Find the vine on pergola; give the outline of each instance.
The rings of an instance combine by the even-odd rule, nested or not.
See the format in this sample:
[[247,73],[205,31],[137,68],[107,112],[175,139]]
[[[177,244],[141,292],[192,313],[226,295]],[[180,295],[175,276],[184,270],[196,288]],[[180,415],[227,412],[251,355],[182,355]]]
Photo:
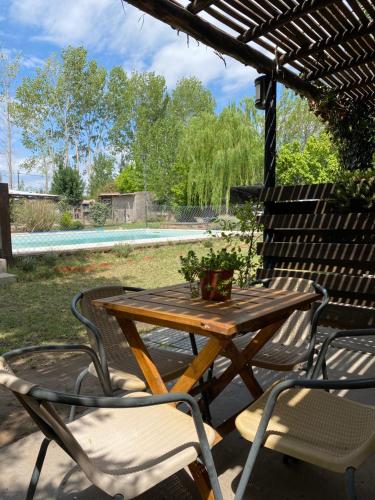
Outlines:
[[356,101],[351,100],[347,101],[339,101],[333,91],[322,90],[321,98],[310,102],[312,110],[323,119],[332,138],[337,147],[341,165],[347,170],[367,170],[373,166],[373,161],[375,153],[375,107],[367,103],[366,100]]

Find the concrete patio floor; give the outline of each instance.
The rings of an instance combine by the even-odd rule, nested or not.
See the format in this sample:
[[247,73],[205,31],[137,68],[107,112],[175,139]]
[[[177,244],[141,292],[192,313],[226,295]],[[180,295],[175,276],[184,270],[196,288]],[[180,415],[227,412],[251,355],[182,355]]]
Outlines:
[[[254,500],[316,500],[346,499],[343,477],[301,462],[285,465],[279,454],[266,450],[262,450],[256,466],[252,481],[247,490],[246,498]],[[98,500],[110,498],[93,486],[89,482],[64,452],[55,445],[51,445],[49,449],[35,498],[37,500],[57,499],[62,500]],[[0,500],[23,500],[41,440],[41,434],[37,432],[1,448],[0,449]],[[375,348],[372,341],[357,343],[342,341],[339,346],[330,350],[329,361],[330,378],[347,378],[348,376],[375,377]],[[233,498],[250,445],[239,437],[238,433],[234,431],[215,447],[213,452],[225,500],[229,500]],[[183,471],[138,498],[143,500],[160,499],[198,499],[199,496],[187,472]],[[237,408],[241,408],[250,401],[248,391],[237,377],[223,394],[212,406],[214,424],[222,421]],[[375,456],[360,468],[357,474],[357,486],[359,498],[369,500],[375,498]],[[151,333],[146,335],[147,342],[182,351],[190,351],[186,335],[168,331],[159,331],[158,335]],[[341,395],[369,404],[375,404],[375,391],[365,390]],[[257,370],[256,374],[263,387],[268,386],[278,375],[264,370]],[[78,358],[64,360],[66,371],[73,375],[83,361]],[[94,392],[98,389],[92,379],[83,392]],[[56,380],[53,369],[48,369],[45,377],[52,376],[52,383]],[[222,370],[228,362],[223,360],[218,363],[217,370]],[[20,369],[20,374],[29,375],[30,367]],[[23,410],[15,407],[11,411],[16,414]],[[4,423],[0,422],[0,434]],[[15,432],[16,428],[11,428],[11,434]],[[63,377],[63,385],[68,382]]]

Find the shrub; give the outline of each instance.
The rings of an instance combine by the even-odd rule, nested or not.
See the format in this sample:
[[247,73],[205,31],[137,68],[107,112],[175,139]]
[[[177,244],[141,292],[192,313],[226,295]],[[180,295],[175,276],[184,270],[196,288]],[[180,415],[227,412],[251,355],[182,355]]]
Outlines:
[[33,272],[36,270],[37,266],[37,261],[36,257],[32,256],[26,256],[17,260],[16,264],[22,271],[27,272]]
[[117,244],[116,246],[115,244],[112,250],[112,251],[117,257],[122,258],[126,258],[132,253],[134,249],[131,245],[125,244]]
[[64,230],[68,230],[72,228],[73,220],[71,213],[67,211],[65,211],[62,215],[60,219],[60,228]]
[[79,230],[84,228],[84,224],[79,220],[75,220],[72,222],[71,229],[75,230]]
[[16,226],[21,226],[28,232],[37,232],[50,231],[53,227],[56,221],[56,207],[54,203],[47,200],[25,200],[19,203],[15,209],[15,222]]
[[108,217],[110,212],[109,208],[106,204],[102,203],[96,203],[90,206],[90,217],[92,220],[95,226],[102,226],[105,224],[106,220]]

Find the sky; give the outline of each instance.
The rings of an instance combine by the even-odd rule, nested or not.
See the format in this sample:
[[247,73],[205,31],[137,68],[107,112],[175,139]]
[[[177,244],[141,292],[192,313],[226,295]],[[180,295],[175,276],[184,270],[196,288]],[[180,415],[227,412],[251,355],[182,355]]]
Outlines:
[[[229,103],[254,94],[254,79],[258,76],[255,69],[247,67],[226,56],[225,63],[212,50],[181,33],[179,34],[168,26],[120,0],[0,0],[0,49],[13,53],[22,52],[22,65],[19,78],[33,75],[37,67],[43,65],[44,60],[53,53],[58,53],[68,45],[87,47],[89,58],[95,59],[102,65],[109,69],[119,64],[127,71],[152,71],[165,77],[168,88],[172,90],[180,78],[191,76],[199,78],[212,92],[216,100],[218,111]],[[27,156],[27,151],[23,148],[19,134],[15,134],[14,149],[15,164],[19,165]],[[4,154],[0,154],[0,171],[6,170]],[[4,149],[3,140],[0,140],[0,148]]]

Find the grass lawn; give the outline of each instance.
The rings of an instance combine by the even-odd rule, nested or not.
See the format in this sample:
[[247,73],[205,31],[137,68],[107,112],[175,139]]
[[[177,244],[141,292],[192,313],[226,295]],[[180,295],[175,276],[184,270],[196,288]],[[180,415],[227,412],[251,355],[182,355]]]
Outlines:
[[[112,284],[119,284],[149,288],[181,282],[183,278],[178,272],[180,255],[184,255],[192,247],[200,254],[207,251],[203,243],[191,243],[150,248],[136,249],[127,257],[119,256],[115,250],[103,253],[83,253],[57,257],[52,255],[42,258],[22,259],[8,271],[18,276],[18,283],[0,289],[0,353],[15,348],[35,344],[55,342],[62,343],[80,341],[87,341],[85,330],[73,316],[70,311],[70,303],[72,298],[78,291],[93,287]],[[216,240],[215,246],[223,244]]]

